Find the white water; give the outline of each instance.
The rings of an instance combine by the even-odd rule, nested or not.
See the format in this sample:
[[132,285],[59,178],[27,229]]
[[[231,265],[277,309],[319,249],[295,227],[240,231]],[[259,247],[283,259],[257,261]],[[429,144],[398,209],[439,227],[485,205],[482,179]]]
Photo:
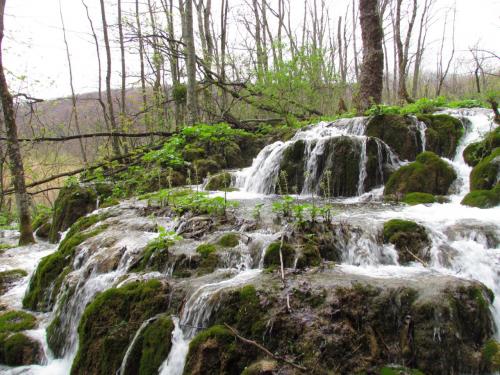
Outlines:
[[[496,297],[492,311],[496,324],[500,326],[500,249],[491,247],[487,240],[487,231],[493,231],[500,239],[500,208],[482,209],[463,206],[459,203],[468,191],[470,168],[463,160],[462,153],[467,145],[480,139],[493,128],[488,110],[474,110],[446,111],[455,116],[465,116],[471,123],[457,149],[456,157],[449,161],[457,171],[458,179],[450,203],[412,206],[388,206],[379,203],[375,206],[357,206],[361,202],[376,201],[382,194],[382,188],[366,192],[358,187],[359,197],[338,200],[353,207],[337,214],[335,221],[352,223],[356,230],[343,237],[343,253],[341,269],[346,272],[379,278],[413,278],[419,275],[451,275],[480,281],[493,290]],[[100,291],[116,285],[119,276],[131,281],[136,275],[127,275],[126,271],[133,254],[140,251],[155,234],[141,228],[147,220],[140,219],[133,209],[122,218],[125,224],[113,233],[117,240],[112,246],[104,246],[108,238],[96,238],[83,245],[68,280],[78,286],[75,295],[64,308],[63,323],[68,327],[67,354],[64,359],[55,359],[48,350],[43,331],[52,318],[52,314],[39,314],[40,327],[27,333],[42,340],[47,356],[47,365],[12,369],[0,368],[0,373],[13,374],[38,374],[61,375],[68,374],[77,346],[76,328],[85,305]],[[174,318],[175,327],[172,337],[172,349],[161,368],[161,375],[182,375],[190,341],[199,329],[205,327],[216,304],[216,295],[221,291],[243,285],[259,275],[259,269],[252,269],[248,256],[242,256],[242,265],[236,265],[231,278],[204,284],[193,290],[179,318]],[[415,263],[405,267],[398,265],[397,254],[393,247],[380,244],[377,236],[384,221],[394,218],[402,218],[416,221],[427,228],[432,240],[430,267]],[[259,155],[252,166],[238,173],[235,178],[242,191],[227,194],[229,199],[253,199],[266,197],[265,193],[273,193],[274,176],[278,173],[281,156],[292,140],[267,146]],[[365,121],[361,119],[347,119],[332,124],[321,123],[298,133],[294,139],[307,139],[306,171],[314,171],[316,158],[330,137],[345,135],[359,139],[366,148]],[[30,247],[11,249],[0,255],[0,271],[19,268],[32,272],[40,259],[54,251],[54,246],[40,244]],[[12,308],[21,308],[21,301],[29,280],[28,276],[0,298],[0,302]],[[109,260],[125,247],[119,256],[118,267],[113,271],[97,269],[96,265],[105,263],[102,258]],[[379,161],[383,152],[387,152],[393,164],[400,163],[396,155],[381,142],[377,142]],[[280,235],[270,233],[262,236],[262,250]],[[425,129],[418,127],[421,144],[425,147]],[[470,225],[465,229],[456,229],[461,225]],[[142,277],[157,277],[161,275],[150,274]],[[359,181],[364,181],[361,167]],[[244,252],[246,247],[241,245],[238,249]],[[261,259],[257,264],[262,267]]]

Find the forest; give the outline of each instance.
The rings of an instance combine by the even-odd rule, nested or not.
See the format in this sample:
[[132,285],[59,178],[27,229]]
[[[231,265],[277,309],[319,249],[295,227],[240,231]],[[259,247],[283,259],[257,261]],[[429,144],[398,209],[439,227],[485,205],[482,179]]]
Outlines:
[[500,60],[496,46],[498,4],[493,0],[474,6],[463,0],[49,0],[0,1],[0,374],[168,375],[497,374],[500,370]]

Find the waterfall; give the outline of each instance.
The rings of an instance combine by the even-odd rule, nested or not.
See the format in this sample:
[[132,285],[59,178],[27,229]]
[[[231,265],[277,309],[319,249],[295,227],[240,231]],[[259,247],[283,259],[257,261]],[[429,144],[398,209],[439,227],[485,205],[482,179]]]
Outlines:
[[425,123],[425,122],[417,120],[416,125],[417,125],[417,129],[420,136],[421,151],[423,152],[426,151],[426,134],[427,126]]
[[[364,185],[367,174],[367,138],[365,137],[363,138],[362,138],[360,143],[361,145],[360,150],[359,175],[358,182],[357,195],[360,196],[364,193]],[[380,164],[380,159],[379,162]]]

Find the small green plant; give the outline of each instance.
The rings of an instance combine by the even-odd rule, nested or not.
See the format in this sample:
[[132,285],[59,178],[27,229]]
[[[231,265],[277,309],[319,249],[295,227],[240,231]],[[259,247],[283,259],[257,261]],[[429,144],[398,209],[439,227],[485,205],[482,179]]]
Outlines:
[[265,205],[262,203],[257,203],[253,208],[252,212],[252,216],[255,220],[260,221],[261,219],[261,213],[262,207]]
[[290,196],[286,195],[280,199],[280,200],[273,203],[272,208],[273,211],[283,218],[288,218],[292,217],[292,213],[294,201],[294,198]]

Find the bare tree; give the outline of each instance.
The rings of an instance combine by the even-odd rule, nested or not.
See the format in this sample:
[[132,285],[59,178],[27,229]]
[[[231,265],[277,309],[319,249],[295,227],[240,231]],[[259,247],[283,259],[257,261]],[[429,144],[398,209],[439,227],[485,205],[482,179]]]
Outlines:
[[183,35],[185,43],[184,53],[186,60],[187,86],[187,93],[186,102],[188,114],[187,122],[192,125],[198,121],[198,103],[196,89],[197,84],[196,77],[196,56],[193,26],[193,0],[183,0],[179,0],[182,20],[183,28]]
[[7,149],[10,161],[9,165],[13,179],[18,213],[20,222],[20,232],[19,245],[26,245],[35,242],[31,225],[30,206],[30,199],[26,188],[24,166],[18,138],[14,109],[13,98],[9,90],[4,71],[3,61],[3,57],[4,19],[6,0],[0,0],[0,93],[3,111],[4,122],[7,132]]
[[408,93],[406,83],[408,71],[409,55],[409,50],[412,32],[417,14],[417,0],[413,0],[413,4],[409,22],[404,42],[402,41],[401,32],[401,19],[402,21],[401,9],[403,0],[396,0],[396,9],[395,30],[394,37],[397,50],[398,68],[398,96],[400,101],[409,102],[413,102],[413,100]]
[[446,37],[446,33],[448,22],[448,17],[446,16],[443,29],[443,33],[439,52],[438,56],[437,71],[437,79],[436,96],[440,96],[443,85],[448,74],[455,54],[455,34],[456,12],[456,3],[453,8],[453,12],[452,41],[452,47],[446,67],[444,67],[443,58],[444,60],[444,50]]
[[363,62],[361,67],[360,84],[360,91],[358,101],[358,110],[362,112],[370,107],[373,103],[377,104],[381,102],[383,85],[384,57],[382,44],[383,34],[382,23],[379,13],[378,0],[359,0],[360,21],[363,45]]
[[413,74],[412,97],[414,98],[417,96],[420,73],[420,70],[422,62],[426,44],[427,33],[429,25],[430,10],[434,0],[425,0],[421,14],[420,20],[419,31],[416,49]]
[[[121,101],[120,122],[121,124],[120,129],[123,133],[127,126],[126,103],[126,69],[125,50],[123,29],[122,14],[122,0],[118,0],[118,20],[119,40],[121,60]],[[125,150],[126,154],[127,152],[126,148]],[[126,143],[123,144],[126,145]]]
[[146,86],[145,67],[144,57],[145,51],[144,42],[142,32],[142,26],[140,20],[140,13],[139,0],[135,0],[135,16],[137,36],[139,47],[140,76],[141,86],[141,93],[143,110],[145,111],[144,120],[145,126],[147,130],[151,130],[151,124],[149,114],[147,110],[148,105],[147,96]]

